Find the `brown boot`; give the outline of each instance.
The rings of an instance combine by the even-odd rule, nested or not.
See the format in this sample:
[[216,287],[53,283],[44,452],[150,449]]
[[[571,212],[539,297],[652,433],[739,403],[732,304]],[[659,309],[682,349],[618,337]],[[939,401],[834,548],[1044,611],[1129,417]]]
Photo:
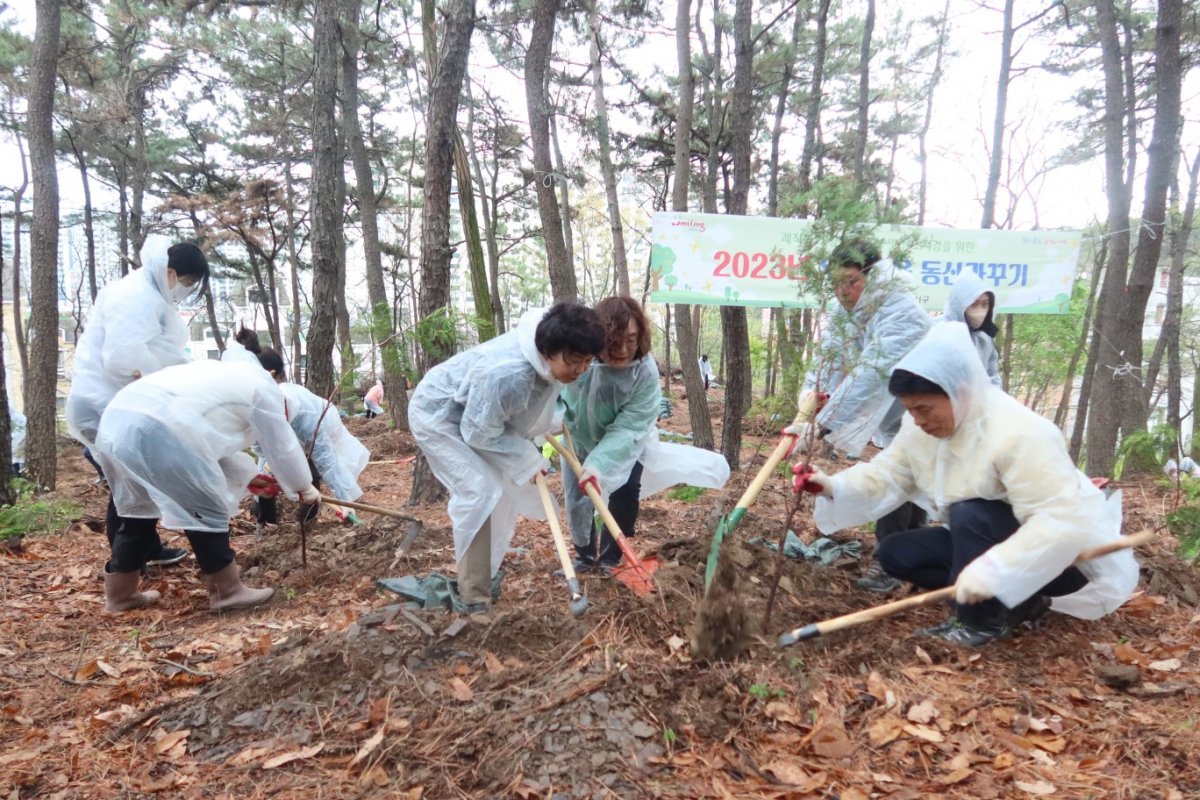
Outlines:
[[117,613],[140,608],[158,601],[161,593],[152,590],[144,592],[139,591],[139,587],[141,575],[140,571],[126,572],[106,572],[104,576],[104,584],[106,601],[104,611],[108,613]]
[[252,607],[267,602],[273,595],[275,589],[269,588],[259,589],[245,586],[240,579],[240,574],[236,563],[232,563],[217,572],[206,576],[209,590],[210,611],[225,611]]

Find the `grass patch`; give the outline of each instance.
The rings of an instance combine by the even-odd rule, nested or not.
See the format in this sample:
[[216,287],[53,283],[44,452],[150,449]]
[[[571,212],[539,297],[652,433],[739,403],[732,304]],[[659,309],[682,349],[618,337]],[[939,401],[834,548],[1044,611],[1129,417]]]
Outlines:
[[669,499],[685,502],[693,502],[705,494],[706,490],[702,488],[688,485],[683,485],[672,488],[668,493]]
[[68,501],[49,498],[39,498],[34,496],[34,483],[17,478],[14,482],[17,492],[17,501],[11,505],[0,506],[0,540],[6,540],[39,533],[48,534],[65,527],[80,516],[80,510],[77,505]]

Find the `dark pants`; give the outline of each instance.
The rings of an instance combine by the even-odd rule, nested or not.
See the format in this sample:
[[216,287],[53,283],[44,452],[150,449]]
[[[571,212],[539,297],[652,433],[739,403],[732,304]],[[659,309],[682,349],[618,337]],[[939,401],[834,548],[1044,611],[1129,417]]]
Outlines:
[[[896,578],[913,583],[927,591],[953,585],[962,570],[976,558],[996,544],[1008,538],[1020,527],[1010,505],[1002,501],[971,499],[950,505],[949,529],[941,527],[928,527],[892,533],[877,545],[876,556],[885,571]],[[998,600],[992,600],[956,607],[956,613],[962,621],[973,624],[992,624],[1004,618],[1006,607]],[[1087,585],[1087,578],[1076,567],[1069,567],[1036,594],[1053,597],[1072,594]]]
[[[107,572],[131,572],[140,570],[161,548],[156,531],[157,519],[123,519],[123,524],[112,539],[110,560],[106,568]],[[219,571],[234,561],[234,553],[229,543],[229,531],[216,532],[206,531],[185,531],[200,570],[208,575]]]
[[928,514],[924,509],[912,502],[905,502],[895,510],[883,516],[876,522],[875,535],[877,546],[885,539],[895,533],[912,530],[924,527],[928,520]]
[[106,535],[110,544],[110,548],[114,546],[115,537],[123,529],[138,531],[137,539],[143,538],[152,543],[150,555],[146,558],[151,558],[163,549],[163,545],[157,531],[157,519],[141,519],[120,517],[113,499],[110,494],[106,516]]
[[[625,536],[631,538],[635,536],[635,528],[639,510],[640,481],[644,466],[639,462],[634,465],[628,480],[623,486],[612,493],[608,501],[609,511]],[[613,566],[621,563],[622,553],[612,535],[602,523],[597,523],[593,528],[592,540],[585,546],[575,545],[576,552],[583,561],[592,561],[603,566]],[[596,540],[596,528],[600,529],[598,547]]]
[[89,448],[85,446],[83,449],[83,456],[92,466],[96,471],[100,480],[104,480],[105,476],[102,468],[98,462],[96,461]]

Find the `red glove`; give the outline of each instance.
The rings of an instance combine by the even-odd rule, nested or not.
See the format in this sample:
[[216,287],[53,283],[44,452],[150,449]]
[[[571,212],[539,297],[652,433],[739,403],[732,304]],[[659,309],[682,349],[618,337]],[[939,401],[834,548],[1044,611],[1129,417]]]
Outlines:
[[276,478],[271,474],[260,473],[253,478],[249,483],[247,487],[250,493],[258,497],[271,498],[277,497],[283,492]]
[[793,466],[792,471],[794,476],[793,485],[793,491],[798,494],[802,491],[817,495],[823,494],[825,486],[810,479],[818,473],[805,462],[800,462]]
[[830,398],[829,393],[821,392],[818,395],[818,400],[814,411],[814,415],[823,410]]
[[596,476],[588,474],[584,479],[579,481],[578,486],[580,492],[586,496],[587,494],[587,486],[589,485],[593,486],[598,494],[601,494],[601,490]]

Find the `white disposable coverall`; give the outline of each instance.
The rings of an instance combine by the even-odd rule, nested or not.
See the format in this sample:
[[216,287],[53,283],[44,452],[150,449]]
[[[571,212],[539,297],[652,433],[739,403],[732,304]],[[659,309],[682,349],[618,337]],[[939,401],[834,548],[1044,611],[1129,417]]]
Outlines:
[[[985,322],[985,326],[992,321],[995,311],[995,295],[973,271],[964,269],[955,280],[945,304],[942,322],[956,322],[963,323],[970,328],[965,317],[965,310],[983,295],[988,294],[991,302]],[[970,329],[969,334],[992,385],[1000,387],[1002,383],[999,371],[999,357],[994,338],[982,329]]]
[[546,519],[539,496],[531,480],[549,465],[531,439],[556,430],[555,407],[562,384],[555,380],[545,359],[538,352],[533,337],[545,310],[534,310],[525,315],[516,329],[461,353],[430,370],[415,388],[409,406],[410,429],[435,475],[450,493],[448,512],[452,522],[456,559],[461,562],[472,540],[490,516],[491,574],[497,572],[514,532],[517,516]]
[[175,303],[168,298],[167,251],[172,242],[164,236],[149,236],[141,252],[142,266],[99,292],[89,315],[85,329],[76,346],[71,386],[66,405],[66,417],[70,433],[86,446],[93,445],[102,413],[118,391],[135,380],[134,372],[147,376],[169,366],[186,363],[188,334]]
[[[719,454],[693,447],[659,441],[656,425],[660,408],[661,393],[657,363],[648,355],[628,367],[618,368],[596,362],[575,382],[564,387],[561,397],[566,407],[564,422],[585,468],[597,476],[604,499],[627,482],[637,461],[643,462],[639,499],[644,499],[679,483],[709,488],[722,488],[729,476],[728,462]],[[563,480],[573,541],[582,547],[591,541],[593,510],[590,499],[580,491],[575,480]],[[569,468],[564,464],[564,475],[571,475]]]
[[336,407],[304,387],[293,383],[280,383],[279,388],[285,398],[287,418],[303,450],[307,451],[309,443],[313,444],[310,457],[321,477],[328,485],[333,497],[354,502],[364,494],[356,481],[371,457],[368,449],[346,430]]
[[[1021,526],[1010,538],[996,545],[966,567],[1009,608],[1017,606],[1069,567],[1082,550],[1114,540],[1121,531],[1120,493],[1107,499],[1072,463],[1060,431],[1054,425],[990,384],[961,322],[936,325],[897,366],[933,381],[948,393],[954,410],[955,432],[945,439],[927,435],[906,414],[894,443],[868,463],[860,463],[831,478],[832,498],[818,498],[813,519],[825,534],[879,518],[906,501],[921,498],[931,501],[935,512],[959,501],[975,498],[1008,502]],[[1082,618],[1095,619],[1118,608],[1136,588],[1139,569],[1131,551],[1125,550],[1080,565],[1089,582],[1080,592],[1052,599],[1053,609]]]
[[875,264],[868,272],[867,284],[853,310],[848,312],[836,301],[828,314],[815,364],[806,374],[800,397],[812,391],[828,392],[831,397],[816,418],[816,423],[831,432],[825,439],[850,455],[858,456],[873,436],[879,446],[885,446],[895,436],[903,410],[886,389],[891,368],[914,346],[933,323],[912,293],[910,276],[885,259]]
[[164,527],[192,531],[227,531],[229,517],[237,512],[239,501],[248,494],[247,485],[257,472],[254,460],[243,451],[257,440],[284,490],[292,496],[312,484],[306,457],[284,415],[285,399],[270,375],[259,366],[241,362],[205,361],[165,368],[124,388],[112,399],[102,419],[94,450],[106,474],[120,516],[132,518],[161,518]]

